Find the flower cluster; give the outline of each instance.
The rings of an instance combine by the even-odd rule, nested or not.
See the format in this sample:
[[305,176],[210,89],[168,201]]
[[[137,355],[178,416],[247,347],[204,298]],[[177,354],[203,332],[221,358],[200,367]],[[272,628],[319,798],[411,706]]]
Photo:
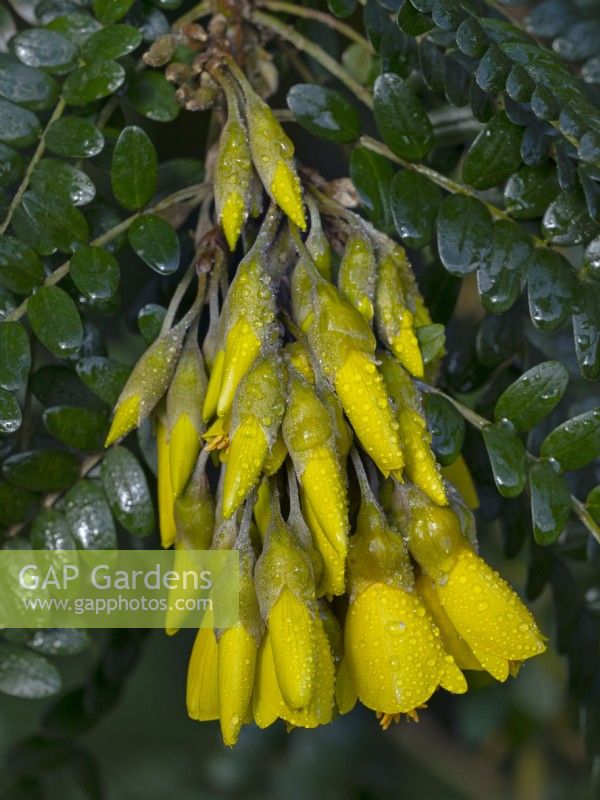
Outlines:
[[[531,615],[512,590],[476,553],[472,512],[474,490],[462,460],[444,472],[435,460],[415,379],[431,378],[439,355],[423,347],[433,327],[403,248],[309,185],[304,197],[293,159],[293,146],[268,106],[234,65],[227,63],[212,71],[224,97],[227,114],[214,163],[214,208],[232,256],[230,268],[214,232],[205,240],[203,258],[213,265],[208,284],[208,328],[199,347],[199,321],[204,312],[204,291],[180,321],[161,335],[139,361],[118,402],[107,445],[126,434],[152,412],[156,429],[161,540],[164,547],[237,549],[240,559],[240,621],[229,630],[199,630],[189,664],[187,700],[190,717],[200,720],[220,719],[224,742],[234,745],[243,724],[253,721],[262,728],[281,718],[290,726],[317,727],[350,710],[358,699],[380,716],[384,727],[404,713],[413,717],[439,687],[456,694],[468,690],[464,670],[484,670],[501,682],[524,661],[546,647]],[[265,213],[262,208],[263,188],[272,203]],[[167,619],[168,632],[177,631],[177,618]]]

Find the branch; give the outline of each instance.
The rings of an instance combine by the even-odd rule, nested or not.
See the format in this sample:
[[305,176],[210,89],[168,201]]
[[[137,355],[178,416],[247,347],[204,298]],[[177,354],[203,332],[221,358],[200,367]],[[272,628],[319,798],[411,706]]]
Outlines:
[[[199,202],[209,184],[201,183],[184,188],[164,198],[154,206],[140,211],[129,217],[90,242],[90,246],[102,246],[113,240],[128,229],[134,221],[141,216],[147,214],[157,213],[186,200],[192,199]],[[51,286],[56,284],[68,274],[70,269],[70,260],[67,260],[47,277],[43,282],[42,286]],[[6,317],[5,321],[15,321],[23,317],[27,310],[29,298],[27,298]]]
[[40,137],[39,143],[33,155],[22,180],[10,204],[5,218],[3,222],[0,226],[0,235],[4,234],[10,223],[14,212],[21,200],[28,187],[32,173],[44,154],[46,145],[45,140],[47,132],[52,123],[61,117],[66,104],[64,99],[61,97],[58,102]]
[[373,98],[370,92],[350,75],[340,64],[319,46],[301,34],[292,26],[284,23],[269,14],[259,11],[254,11],[251,16],[257,24],[270,30],[292,44],[299,50],[307,54],[316,61],[348,88],[356,97],[360,101],[365,104],[368,108],[373,109]]
[[374,53],[374,49],[369,40],[364,37],[349,25],[329,14],[310,7],[301,6],[296,4],[279,0],[258,0],[256,5],[274,12],[279,12],[302,18],[311,19],[321,23],[340,33],[342,35],[363,47],[368,53]]
[[[436,387],[435,387],[417,380],[418,387],[425,392],[437,394],[451,402],[464,419],[479,431],[492,423],[487,419]],[[571,508],[574,513],[588,530],[595,540],[600,544],[600,527],[596,522],[584,504],[575,495],[571,495]],[[535,456],[528,452],[529,459],[539,460]]]

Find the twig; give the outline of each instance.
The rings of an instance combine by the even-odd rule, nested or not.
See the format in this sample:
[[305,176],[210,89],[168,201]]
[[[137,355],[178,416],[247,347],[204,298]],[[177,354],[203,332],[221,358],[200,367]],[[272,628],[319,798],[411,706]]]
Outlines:
[[349,25],[329,14],[310,7],[302,6],[288,2],[283,2],[279,0],[258,0],[256,5],[274,12],[279,12],[292,15],[298,17],[309,19],[319,22],[335,30],[347,38],[363,47],[368,53],[373,53],[374,49],[369,40],[364,37]]
[[363,103],[369,108],[373,108],[373,98],[370,92],[350,75],[341,65],[318,45],[301,34],[294,27],[283,22],[269,14],[261,11],[253,11],[252,18],[257,24],[270,30],[292,44],[299,50],[306,53],[321,65],[342,83]]
[[56,120],[60,118],[64,110],[66,104],[64,98],[61,97],[58,102],[40,137],[37,147],[32,157],[22,180],[10,204],[5,218],[3,222],[0,226],[0,235],[4,234],[10,223],[14,212],[21,200],[29,185],[29,182],[34,169],[44,154],[46,145],[45,141],[47,132],[49,128]]
[[[164,198],[153,207],[137,212],[89,243],[93,246],[102,246],[113,240],[129,228],[136,219],[145,214],[157,213],[185,200],[195,199],[199,201],[208,185],[204,183],[190,186],[180,190]],[[47,277],[42,285],[47,286],[55,285],[69,273],[71,260],[67,260]],[[14,321],[20,319],[26,312],[29,298],[27,298],[7,316],[6,320]]]
[[190,10],[175,20],[172,26],[174,30],[183,25],[194,21],[201,17],[205,16],[211,13],[211,4],[210,0],[204,0],[203,2],[199,2]]

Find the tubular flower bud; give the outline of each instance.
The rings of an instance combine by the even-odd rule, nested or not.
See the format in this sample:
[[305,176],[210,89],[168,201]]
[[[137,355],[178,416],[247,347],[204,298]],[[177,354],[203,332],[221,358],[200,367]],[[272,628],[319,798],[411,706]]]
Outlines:
[[412,555],[433,583],[438,600],[456,631],[465,641],[482,667],[498,680],[503,681],[508,677],[511,665],[544,652],[545,642],[532,616],[516,594],[500,576],[470,548],[468,540],[462,535],[457,517],[452,510],[433,507],[423,498],[423,503],[411,506],[407,529],[409,547]]
[[261,539],[263,541],[269,525],[270,517],[271,494],[269,480],[264,476],[258,487],[256,501],[254,507],[253,514]]
[[341,553],[333,547],[320,524],[318,516],[304,492],[302,492],[302,505],[303,515],[311,534],[314,545],[322,559],[322,571],[317,584],[316,592],[318,597],[330,597],[343,594],[345,590],[345,572],[346,560],[345,553]]
[[158,417],[155,425],[156,435],[158,472],[157,480],[158,498],[159,525],[162,548],[170,548],[176,540],[176,527],[174,515],[174,496],[171,483],[171,477],[169,451],[169,444],[167,440],[167,431],[165,426]]
[[222,632],[218,638],[217,675],[219,716],[223,740],[226,745],[231,746],[236,743],[242,726],[250,711],[258,647],[262,636],[262,628],[252,573],[254,566],[254,556],[248,540],[240,549],[240,617],[236,625]]
[[315,377],[308,350],[304,344],[298,340],[285,345],[284,352],[287,358],[296,371],[302,375],[307,382],[313,385],[315,384]]
[[323,230],[321,219],[316,203],[312,198],[308,198],[307,201],[310,217],[310,229],[305,244],[308,251],[313,260],[314,264],[318,271],[326,280],[331,281],[332,277],[332,259],[331,248]]
[[462,455],[460,455],[453,463],[442,468],[443,475],[447,481],[453,485],[463,498],[468,507],[473,510],[479,509],[479,500],[475,486],[469,469]]
[[198,631],[192,651],[188,667],[186,699],[188,715],[194,720],[203,721],[215,720],[219,718],[217,683],[217,659],[218,649],[214,631],[208,628],[203,628]]
[[170,464],[172,489],[175,496],[179,496],[184,489],[192,473],[199,453],[204,425],[200,411],[206,390],[207,380],[202,357],[197,341],[197,332],[194,328],[186,341],[171,384],[167,393],[167,416],[169,428]]
[[190,309],[183,319],[168,332],[157,339],[143,354],[134,368],[117,401],[111,426],[105,442],[106,448],[140,425],[141,421],[150,414],[164,394],[170,384],[178,362],[186,332],[197,313],[195,309]]
[[309,705],[315,691],[316,665],[316,627],[314,575],[308,554],[296,542],[290,529],[284,522],[277,506],[273,503],[270,522],[262,552],[257,562],[255,573],[256,589],[262,616],[267,626],[272,649],[277,682],[285,703],[292,709],[302,709]]
[[215,202],[218,218],[231,251],[235,250],[238,239],[249,213],[251,198],[250,186],[252,173],[252,161],[246,128],[241,116],[235,94],[229,83],[222,80],[227,102],[228,118],[221,134],[215,167],[214,188]]
[[361,231],[353,231],[347,241],[338,276],[338,286],[341,292],[346,298],[359,312],[367,323],[371,324],[374,314],[374,303],[376,279],[376,262],[374,250],[366,234]]
[[281,374],[281,365],[274,355],[259,360],[245,377],[236,395],[232,411],[231,442],[228,452],[223,491],[223,516],[228,519],[236,511],[252,489],[258,482],[266,460],[275,442],[284,412],[284,401]]
[[303,230],[307,227],[300,182],[293,163],[294,146],[269,107],[253,90],[248,81],[243,79],[242,88],[245,98],[250,147],[255,168],[268,194],[297,226]]
[[283,435],[305,496],[317,515],[320,526],[332,547],[341,555],[345,555],[349,530],[346,485],[337,453],[330,414],[317,396],[312,386],[308,383],[294,370],[290,370],[289,394],[287,407],[283,422]]
[[431,435],[428,431],[418,392],[408,373],[390,355],[382,355],[381,368],[387,389],[394,402],[406,463],[406,471],[411,481],[420,488],[438,505],[447,505],[448,501],[443,483],[441,471],[431,448]]
[[[357,521],[357,531],[351,542],[349,561],[351,596],[345,627],[345,659],[352,684],[361,702],[383,716],[382,724],[385,728],[392,717],[403,713],[413,716],[439,686],[455,693],[464,693],[467,688],[465,679],[452,658],[441,645],[438,631],[414,589],[412,572],[405,545],[400,536],[390,527],[372,495],[363,495]],[[338,688],[338,697],[343,706],[351,703],[352,693],[342,683]]]
[[403,273],[408,272],[408,263],[404,251],[397,246],[393,251],[384,254],[379,264],[376,297],[376,322],[380,337],[404,367],[414,376],[422,377],[424,373],[424,364],[415,331],[415,323],[413,314],[409,307],[409,302],[403,279]]
[[267,221],[254,246],[240,263],[226,297],[219,322],[219,341],[223,343],[222,348],[215,355],[215,360],[208,384],[206,399],[203,411],[203,420],[208,421],[214,412],[214,398],[217,397],[216,411],[219,416],[225,416],[231,407],[237,387],[263,349],[276,340],[275,311],[274,301],[270,285],[270,279],[264,267],[265,254],[263,250],[270,238],[271,230],[277,219],[277,215],[272,215]]
[[374,362],[375,339],[370,329],[356,309],[345,300],[334,287],[316,275],[313,287],[315,316],[308,330],[309,343],[326,376],[331,382],[349,420],[362,445],[384,474],[402,469],[404,461],[398,437],[398,427],[380,374]]

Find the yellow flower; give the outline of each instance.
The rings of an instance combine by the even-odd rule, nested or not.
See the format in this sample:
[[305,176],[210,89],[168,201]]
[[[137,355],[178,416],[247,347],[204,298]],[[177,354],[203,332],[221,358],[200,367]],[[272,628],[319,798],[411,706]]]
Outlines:
[[218,643],[217,668],[218,708],[222,735],[225,745],[232,746],[236,744],[242,724],[246,721],[251,702],[257,653],[257,644],[255,638],[240,622],[222,633]]
[[186,699],[188,715],[195,720],[202,721],[215,720],[219,718],[217,682],[217,660],[218,648],[213,629],[202,628],[197,633],[190,659],[188,669]]
[[465,547],[459,553],[455,564],[444,581],[438,581],[435,585],[438,598],[453,626],[471,649],[476,658],[486,670],[498,680],[503,681],[509,676],[511,662],[519,662],[544,652],[546,648],[543,638],[531,614],[508,584],[480,557]]
[[228,112],[228,118],[221,134],[215,166],[214,191],[217,213],[231,252],[235,249],[239,236],[248,216],[251,198],[250,187],[252,172],[252,163],[246,128],[239,111],[238,102],[229,82],[224,79],[221,84],[225,92]]
[[169,453],[169,444],[167,440],[167,431],[165,426],[158,417],[155,426],[156,433],[158,474],[157,482],[158,496],[159,524],[161,544],[164,549],[172,546],[176,537],[176,528],[174,514],[174,496],[171,483],[171,475]]
[[347,666],[357,694],[362,703],[375,711],[390,715],[405,713],[410,714],[424,704],[439,686],[455,693],[464,693],[467,688],[466,681],[452,658],[442,647],[437,630],[415,592],[377,582],[369,586],[351,602],[346,620],[345,639]]
[[336,450],[332,421],[328,410],[320,400],[313,387],[292,368],[288,390],[288,403],[283,421],[283,435],[304,495],[316,514],[320,526],[333,548],[341,555],[345,556],[349,529],[346,488],[345,480]]
[[410,271],[404,250],[398,246],[384,255],[379,263],[376,302],[376,319],[380,337],[404,367],[414,376],[422,377],[424,373],[424,364],[415,331],[415,323],[413,314],[408,306],[410,301],[405,283],[405,275]]
[[135,394],[118,402],[114,414],[110,429],[105,442],[105,447],[108,447],[116,441],[120,439],[139,425],[141,410],[141,399],[139,395]]
[[367,323],[371,323],[374,313],[374,302],[376,279],[376,266],[375,253],[366,233],[358,230],[352,232],[348,238],[338,274],[338,286],[341,292],[352,305],[356,308]]
[[306,220],[302,198],[302,191],[299,178],[295,170],[291,164],[280,158],[277,162],[273,175],[269,193],[291,220],[302,230],[306,230]]
[[228,451],[223,490],[223,515],[227,519],[236,511],[252,489],[258,482],[268,455],[276,440],[284,410],[283,388],[281,371],[282,365],[274,355],[259,360],[245,376],[238,392],[232,409],[231,444]]
[[442,467],[442,471],[445,479],[455,487],[463,498],[469,509],[476,510],[479,506],[479,500],[475,486],[469,469],[462,455],[459,455],[457,459],[449,465]]
[[431,448],[431,435],[428,430],[420,399],[415,386],[409,375],[391,355],[383,354],[381,362],[381,371],[384,377],[386,387],[394,402],[406,464],[406,471],[411,481],[420,488],[438,505],[447,505],[448,501],[443,483],[441,471]]
[[303,491],[302,493],[302,503],[303,515],[311,533],[314,545],[322,559],[322,571],[317,586],[316,594],[320,597],[324,596],[329,597],[343,594],[345,590],[345,576],[346,558],[345,551],[341,553],[331,544],[320,524],[319,517]]
[[268,727],[278,718],[285,720],[290,726],[312,728],[328,723],[332,720],[334,688],[334,666],[329,642],[321,621],[317,619],[314,623],[315,663],[315,683],[314,692],[308,705],[300,709],[290,708],[283,698],[275,665],[272,646],[272,636],[267,632],[259,650],[253,699],[253,708],[255,723],[262,728]]

